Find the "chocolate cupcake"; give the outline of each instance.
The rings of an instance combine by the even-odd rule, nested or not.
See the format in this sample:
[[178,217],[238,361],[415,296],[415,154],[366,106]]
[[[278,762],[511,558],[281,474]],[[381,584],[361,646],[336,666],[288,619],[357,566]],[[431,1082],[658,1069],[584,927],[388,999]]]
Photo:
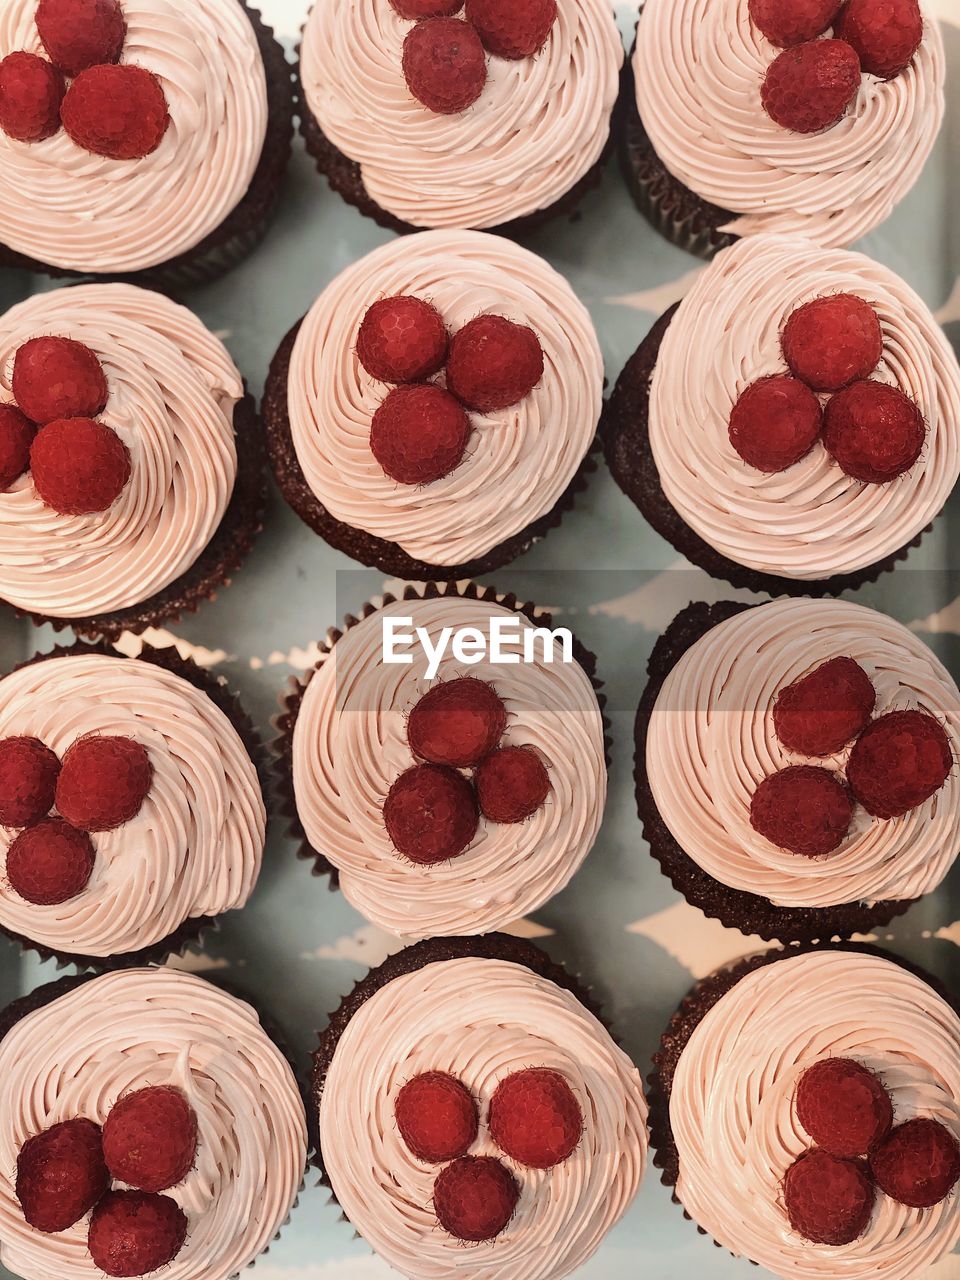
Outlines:
[[663,537],[695,564],[738,587],[779,594],[835,594],[873,580],[907,554],[942,509],[960,476],[960,365],[946,337],[922,299],[892,272],[860,254],[824,249],[799,238],[761,236],[743,240],[719,256],[698,278],[687,297],[658,321],[623,371],[605,412],[603,432],[608,463],[619,485]]
[[[0,77],[15,77],[6,109],[0,110],[0,166],[6,178],[0,197],[0,264],[45,271],[53,275],[130,275],[165,288],[178,289],[206,282],[240,262],[263,237],[278,202],[293,135],[293,82],[284,51],[255,10],[239,0],[198,0],[187,9],[169,0],[101,0],[94,14],[74,0],[10,0],[0,17],[0,60]],[[9,113],[26,95],[37,103],[24,122]],[[37,124],[44,92],[50,95],[48,119]]]
[[[646,1105],[639,1073],[592,1011],[589,994],[534,946],[500,934],[485,938],[424,941],[394,956],[360,983],[333,1016],[314,1059],[312,1119],[318,1123],[321,1167],[347,1220],[391,1267],[411,1278],[524,1276],[526,1280],[559,1280],[588,1260],[631,1203],[643,1176],[647,1148]],[[438,1091],[444,1103],[444,1125],[420,1125]],[[517,1122],[524,1102],[550,1120],[532,1127]],[[459,1187],[473,1183],[477,1191],[461,1200]]]

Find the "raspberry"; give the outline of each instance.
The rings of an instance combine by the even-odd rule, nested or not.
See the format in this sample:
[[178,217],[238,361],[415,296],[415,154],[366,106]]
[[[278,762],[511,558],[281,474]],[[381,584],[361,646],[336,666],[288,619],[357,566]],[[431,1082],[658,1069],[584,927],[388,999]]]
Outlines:
[[797,1116],[802,1127],[821,1148],[834,1156],[851,1158],[867,1154],[888,1132],[893,1122],[893,1109],[890,1097],[880,1080],[874,1073],[856,1062],[846,1058],[828,1058],[815,1063],[801,1075],[796,1094]]
[[824,445],[846,474],[865,483],[888,483],[910,470],[920,457],[926,439],[926,425],[919,407],[899,389],[880,382],[860,381],[835,395],[827,405],[824,416]]
[[415,755],[428,762],[460,768],[474,766],[495,749],[506,728],[506,708],[493,687],[484,681],[473,678],[459,678],[435,686],[420,700],[411,713],[407,728],[409,744]]
[[734,449],[747,464],[767,473],[782,471],[796,463],[808,454],[820,436],[822,421],[821,405],[816,396],[802,383],[786,375],[774,375],[756,381],[746,388],[732,410],[729,422],[729,440]]
[[477,792],[481,811],[489,820],[499,823],[509,824],[523,822],[543,805],[551,789],[549,777],[546,768],[537,752],[528,747],[505,747],[488,756],[479,766],[476,777]]
[[20,142],[35,143],[50,138],[58,132],[60,127],[60,108],[65,92],[65,85],[62,75],[52,64],[37,56],[26,52],[13,52],[0,61],[0,128],[10,137]]
[[783,1195],[790,1224],[799,1235],[815,1243],[837,1246],[850,1243],[862,1235],[870,1221],[875,1198],[875,1190],[859,1162],[839,1158],[821,1150],[813,1150],[800,1156],[787,1172],[783,1184]]
[[371,450],[386,475],[402,484],[420,485],[437,481],[456,469],[462,460],[472,430],[470,421],[460,404],[448,392],[432,384],[395,387],[382,403],[373,418],[370,441]]
[[193,1165],[197,1146],[197,1116],[180,1089],[168,1086],[156,1086],[138,1090],[121,1098],[112,1109],[103,1127],[103,1153],[112,1177],[136,1189],[149,1192],[159,1192],[175,1186],[186,1177]]
[[955,1136],[941,1124],[931,1119],[919,1117],[898,1126],[872,1154],[870,1164],[875,1181],[882,1191],[898,1202],[912,1208],[930,1208],[946,1198],[960,1178],[960,1147]]
[[58,1124],[29,1139],[22,1147],[17,1160],[16,1193],[27,1222],[42,1233],[53,1233],[67,1230],[87,1214],[107,1191],[110,1178],[102,1157],[100,1128],[90,1120],[80,1118]]
[[857,94],[861,80],[859,59],[849,44],[835,39],[807,41],[781,53],[768,68],[761,92],[762,105],[771,118],[785,129],[804,134],[820,132],[838,123],[846,113]]
[[52,61],[68,75],[73,76],[96,64],[116,62],[121,54],[126,33],[126,25],[120,3],[116,0],[40,0],[36,14],[36,21],[41,40]]
[[58,419],[80,417],[95,417],[104,409],[108,398],[108,388],[102,365],[93,351],[82,343],[70,339],[57,337],[40,337],[27,342],[16,352],[12,382],[12,391],[20,410],[37,425],[44,425]]
[[542,1068],[533,1068],[514,1073],[500,1083],[490,1103],[489,1124],[491,1135],[501,1150],[518,1163],[536,1169],[552,1168],[569,1158],[579,1143],[583,1129],[583,1118],[580,1106],[567,1081],[557,1072]]
[[360,328],[357,341],[357,354],[361,364],[371,377],[386,383],[416,383],[425,381],[441,369],[446,359],[449,339],[444,321],[435,307],[419,298],[411,296],[396,296],[379,300],[368,309]]
[[428,1072],[413,1079],[403,1086],[396,1099],[395,1114],[399,1130],[408,1148],[419,1159],[428,1163],[442,1163],[465,1155],[477,1138],[479,1126],[477,1108],[472,1096],[460,1081],[445,1073]]
[[169,1197],[137,1191],[110,1191],[97,1205],[91,1219],[88,1238],[88,1248],[95,1266],[111,1277],[138,1277],[156,1271],[170,1263],[180,1251],[186,1238],[187,1218],[174,1200]]
[[477,802],[473,789],[464,777],[451,768],[429,764],[413,766],[402,774],[392,786],[383,806],[383,816],[388,834],[397,850],[411,861],[421,865],[430,865],[456,858],[467,848],[475,836],[478,824]]
[[0,826],[19,828],[28,826],[44,818],[53,807],[56,782],[60,769],[60,763],[56,755],[35,737],[19,736],[0,740]]
[[464,1157],[447,1166],[439,1175],[434,1186],[434,1208],[441,1226],[454,1238],[467,1242],[478,1242],[493,1239],[503,1231],[514,1214],[520,1193],[516,1179],[502,1163],[492,1157]]
[[856,797],[870,814],[883,819],[896,818],[923,804],[940,790],[953,768],[953,755],[950,741],[944,728],[932,715],[916,710],[890,712],[871,723],[855,744],[847,765],[847,779]]
[[790,766],[764,779],[753,795],[750,812],[751,825],[758,833],[775,845],[792,853],[812,858],[826,855],[836,850],[846,837],[853,814],[853,800],[847,787],[831,772],[815,766]]
[[454,17],[435,17],[424,20],[411,29],[404,42],[402,64],[407,85],[415,98],[430,110],[440,114],[455,114],[463,111],[479,98],[486,83],[487,71],[485,51],[476,30],[468,23]]
[[90,735],[78,739],[64,755],[56,790],[56,805],[60,814],[81,830],[94,831],[112,830],[132,820],[138,813],[151,787],[153,772],[149,757],[144,747],[128,737]]
[[96,855],[90,837],[60,818],[47,819],[25,829],[14,840],[7,853],[6,872],[10,885],[21,898],[36,905],[51,906],[65,902],[77,896],[86,888],[93,871]]
[[823,34],[833,23],[844,0],[749,0],[749,12],[752,19],[764,36],[778,47],[785,48],[812,40]]
[[442,16],[451,16],[459,12],[463,7],[464,0],[390,0],[390,4],[402,18],[415,21],[427,18]]
[[859,56],[864,71],[886,79],[893,78],[907,68],[921,44],[923,36],[923,17],[917,0],[885,0],[882,4],[874,0],[850,0],[840,15],[835,34],[850,44]]
[[447,387],[467,407],[484,414],[506,409],[522,401],[541,381],[544,371],[544,355],[539,339],[532,329],[512,322],[499,315],[483,315],[464,326],[452,339],[447,366]]
[[0,405],[0,493],[8,490],[28,469],[30,447],[35,434],[35,427],[14,405]]
[[557,19],[557,0],[466,0],[466,17],[475,26],[484,45],[490,53],[506,59],[517,60],[534,56],[543,48]]
[[157,150],[166,134],[170,121],[167,100],[159,80],[154,74],[138,66],[125,64],[120,66],[100,65],[81,72],[70,86],[62,104],[61,117],[66,131],[77,145],[95,154],[116,160],[133,160],[143,158]]
[[870,375],[879,364],[883,351],[883,336],[878,316],[872,307],[861,298],[848,294],[837,294],[819,298],[800,307],[789,317],[782,336],[783,354],[794,375],[816,391],[836,391]]
[[872,716],[876,700],[876,691],[868,676],[854,659],[839,656],[824,663],[780,692],[774,706],[774,727],[780,742],[789,750],[805,756],[826,756],[834,754],[860,734]]
[[85,417],[56,420],[41,428],[31,445],[30,462],[35,489],[42,502],[53,510],[64,515],[92,514],[107,510],[120,495],[130,478],[131,464],[127,448],[112,429],[101,423]]

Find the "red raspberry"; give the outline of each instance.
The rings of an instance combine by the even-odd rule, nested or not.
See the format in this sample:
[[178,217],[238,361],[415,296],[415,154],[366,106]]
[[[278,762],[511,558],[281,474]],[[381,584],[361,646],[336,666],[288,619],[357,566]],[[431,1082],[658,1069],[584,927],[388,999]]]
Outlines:
[[907,68],[920,46],[923,36],[924,23],[918,0],[849,0],[840,15],[835,34],[850,44],[859,56],[864,71],[886,79],[893,78]]
[[60,127],[60,108],[66,89],[62,75],[52,64],[37,56],[26,52],[13,52],[0,62],[0,129],[15,140],[30,143],[42,141],[56,134]]
[[910,470],[920,457],[926,439],[926,424],[918,406],[898,388],[874,381],[860,381],[835,395],[828,404],[824,416],[824,445],[845,473],[864,483],[887,484]]
[[861,298],[848,294],[835,294],[814,300],[795,310],[787,321],[782,337],[783,354],[794,375],[816,391],[837,391],[858,380],[867,378],[876,368],[883,354],[883,336],[878,316],[872,307]]
[[463,7],[464,0],[390,0],[390,4],[402,18],[416,21],[426,18],[442,16],[452,16],[460,11]]
[[790,766],[764,779],[753,795],[750,812],[751,825],[758,833],[778,847],[799,855],[812,858],[824,856],[836,850],[846,837],[853,815],[853,800],[847,787],[830,771],[814,766]]
[[483,315],[464,326],[452,339],[447,366],[447,387],[467,407],[484,414],[506,409],[522,401],[541,381],[544,371],[544,354],[538,337],[529,327],[516,324],[499,315]]
[[435,307],[419,298],[412,296],[396,296],[382,299],[369,308],[359,330],[357,342],[357,354],[361,364],[370,376],[380,381],[399,384],[423,382],[438,372],[446,360],[449,338],[443,319]]
[[28,826],[44,818],[53,807],[56,782],[60,769],[60,762],[55,754],[35,737],[18,736],[0,740],[0,826],[19,828]]
[[112,1177],[136,1189],[149,1192],[159,1192],[175,1186],[186,1177],[193,1165],[197,1146],[197,1116],[180,1089],[169,1086],[156,1086],[140,1089],[121,1098],[112,1109],[103,1127],[103,1153]]
[[816,38],[824,33],[833,23],[844,0],[749,0],[749,12],[752,19],[764,36],[779,48],[787,48]]
[[384,803],[383,816],[388,834],[398,852],[417,864],[430,865],[456,858],[467,848],[475,836],[478,824],[477,802],[473,789],[462,775],[447,767],[426,764],[411,767],[395,781]]
[[131,477],[131,462],[127,448],[112,429],[85,416],[54,421],[41,428],[31,445],[30,462],[35,489],[42,502],[53,510],[64,515],[92,514],[107,510],[120,495]]
[[427,1163],[442,1163],[465,1155],[477,1138],[479,1126],[477,1108],[472,1096],[462,1083],[447,1073],[428,1072],[413,1079],[403,1086],[396,1099],[395,1114],[399,1130],[406,1145],[417,1158]]
[[779,472],[793,465],[808,454],[820,436],[822,425],[822,410],[819,400],[804,384],[786,375],[775,375],[757,380],[746,388],[732,410],[729,422],[729,440],[734,449],[747,464],[767,473]]
[[502,1163],[492,1157],[464,1157],[447,1166],[439,1175],[434,1186],[434,1207],[440,1224],[448,1234],[464,1242],[478,1242],[493,1239],[503,1231],[514,1214],[520,1193],[516,1179]]
[[186,1217],[175,1201],[169,1197],[137,1191],[110,1191],[96,1207],[91,1218],[88,1239],[88,1248],[95,1266],[110,1277],[137,1277],[146,1275],[166,1266],[178,1255],[185,1241],[188,1223]]
[[90,1120],[80,1118],[58,1124],[29,1139],[22,1147],[17,1160],[16,1193],[27,1222],[42,1233],[54,1233],[67,1230],[86,1215],[107,1191],[110,1178],[102,1157],[100,1128]]
[[893,1121],[893,1106],[889,1095],[880,1080],[874,1073],[853,1060],[842,1058],[828,1058],[815,1063],[801,1075],[796,1094],[797,1116],[802,1127],[821,1148],[834,1156],[851,1158],[865,1155],[888,1133]]
[[407,728],[409,744],[415,755],[428,762],[460,768],[474,766],[495,749],[506,728],[506,708],[494,688],[484,681],[473,678],[460,678],[437,685],[422,697],[411,713]]
[[132,820],[138,813],[151,787],[153,771],[148,754],[141,744],[127,737],[90,735],[78,739],[64,755],[56,790],[56,805],[60,814],[81,830],[94,832],[112,830]]
[[468,23],[454,17],[436,17],[424,20],[411,29],[404,42],[402,64],[407,85],[415,98],[430,110],[440,114],[455,114],[463,111],[479,98],[486,83],[487,69],[484,48],[474,27]]
[[921,805],[938,792],[953,769],[954,762],[950,740],[943,726],[932,716],[918,710],[893,711],[872,722],[856,742],[847,765],[847,779],[856,797],[870,814],[883,819],[896,818]]
[[774,727],[780,742],[789,750],[805,756],[827,756],[835,753],[859,735],[869,722],[875,706],[876,692],[868,676],[856,661],[848,657],[838,657],[824,663],[780,692],[774,706]]
[[898,1202],[912,1208],[930,1208],[946,1198],[960,1178],[960,1147],[955,1136],[941,1124],[929,1118],[918,1117],[897,1127],[873,1153],[870,1162],[871,1173],[881,1190]]
[[481,762],[476,775],[477,792],[481,811],[490,821],[508,824],[523,822],[543,805],[551,789],[548,772],[538,753],[529,747],[506,747],[494,752]]
[[437,481],[456,469],[462,460],[472,429],[470,421],[462,407],[448,392],[431,384],[398,387],[391,391],[375,413],[372,424],[370,442],[372,452],[386,475],[402,484],[421,485]]
[[116,62],[120,57],[126,34],[126,25],[119,0],[40,0],[36,14],[36,21],[41,40],[52,61],[68,75],[73,76],[96,64]]
[[855,51],[844,41],[826,39],[805,42],[781,53],[768,68],[761,92],[762,104],[768,115],[785,129],[804,134],[820,132],[837,124],[844,116],[857,94],[861,81],[860,63]]
[[791,1226],[801,1237],[816,1243],[837,1246],[850,1243],[863,1234],[871,1218],[875,1197],[875,1190],[859,1162],[839,1158],[821,1150],[813,1150],[800,1156],[787,1172],[783,1184],[784,1201]]
[[70,86],[62,104],[61,117],[66,131],[77,145],[95,154],[116,160],[134,160],[144,158],[158,149],[171,122],[166,97],[158,77],[138,65],[120,65],[100,65],[81,72]]
[[53,906],[75,898],[86,888],[93,871],[96,855],[90,837],[60,818],[53,817],[22,830],[7,851],[6,872],[10,885],[21,898],[36,905]]
[[92,350],[80,342],[60,337],[41,337],[27,341],[15,355],[12,383],[14,397],[20,410],[37,425],[44,425],[58,419],[80,417],[95,417],[105,408],[108,397],[107,381],[100,361]]
[[490,1103],[489,1122],[491,1136],[503,1152],[518,1163],[535,1169],[549,1169],[567,1160],[579,1144],[583,1129],[583,1115],[577,1099],[566,1080],[556,1071],[543,1068],[533,1068],[514,1073],[500,1083]]
[[466,0],[466,17],[476,28],[483,43],[489,52],[504,59],[517,60],[534,56],[543,48],[557,19],[557,0]]
[[0,493],[7,491],[28,469],[30,448],[35,432],[35,427],[15,405],[0,405]]

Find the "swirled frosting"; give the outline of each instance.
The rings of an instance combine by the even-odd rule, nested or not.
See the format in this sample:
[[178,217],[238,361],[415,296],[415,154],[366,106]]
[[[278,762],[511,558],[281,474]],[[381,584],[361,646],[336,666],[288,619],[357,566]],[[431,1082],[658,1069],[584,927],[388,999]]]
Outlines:
[[[150,155],[135,161],[118,161],[93,154],[74,143],[64,129],[40,144],[19,142],[0,132],[0,243],[50,265],[86,272],[121,273],[157,266],[193,248],[224,221],[248,191],[263,149],[268,117],[266,75],[253,27],[241,4],[229,0],[121,0],[128,30],[120,62],[142,66],[158,77],[168,101],[171,123],[160,147]],[[35,22],[36,0],[6,0],[0,8],[0,58],[20,49],[45,56]]]
[[825,859],[809,859],[777,848],[751,828],[749,811],[753,793],[765,777],[792,764],[813,763],[842,772],[853,744],[829,760],[804,758],[784,749],[774,731],[773,706],[780,691],[833,657],[852,657],[863,667],[877,691],[876,716],[892,710],[919,709],[935,716],[946,728],[956,756],[960,757],[960,692],[949,673],[926,646],[901,624],[866,607],[843,601],[777,601],[750,609],[714,627],[685,653],[665,680],[650,720],[646,756],[647,775],[662,819],[688,856],[717,881],[788,907],[824,907],[860,901],[915,899],[937,888],[960,852],[960,777],[955,770],[935,797],[900,818],[882,822],[858,807],[849,834],[839,850]]
[[946,59],[937,20],[927,17],[922,45],[907,70],[888,82],[865,73],[854,106],[839,124],[823,132],[806,136],[778,126],[761,107],[761,88],[769,65],[781,51],[765,38],[750,18],[747,0],[646,0],[640,19],[634,61],[637,104],[646,131],[666,169],[702,198],[739,215],[723,229],[741,236],[769,233],[802,234],[830,248],[850,244],[883,221],[916,181],[934,145],[944,116]]
[[[93,733],[131,737],[146,749],[153,769],[152,786],[137,817],[118,829],[93,835],[97,859],[90,882],[81,894],[57,906],[39,906],[24,901],[4,879],[0,879],[0,925],[56,951],[93,956],[117,955],[149,947],[171,935],[188,918],[214,915],[245,905],[259,876],[264,841],[265,811],[256,771],[239,735],[224,712],[187,680],[149,662],[95,654],[57,657],[24,667],[0,680],[0,736],[36,736],[60,757],[81,736]],[[17,833],[0,827],[0,844],[5,850]]]
[[0,596],[22,609],[54,617],[81,617],[116,611],[144,601],[171,584],[194,564],[223,520],[238,472],[232,414],[243,393],[243,380],[225,348],[191,312],[156,293],[122,284],[92,284],[35,295],[0,317],[0,402],[13,402],[12,377],[15,353],[26,340],[47,334],[83,341],[100,359],[108,380],[109,400],[99,419],[115,430],[130,452],[132,475],[120,496],[107,511],[81,516],[60,515],[38,499],[29,471],[0,496]]
[[816,1061],[833,1056],[850,1057],[879,1074],[892,1096],[897,1124],[920,1115],[940,1121],[960,1138],[960,1019],[927,984],[892,961],[872,955],[833,951],[786,958],[747,974],[711,1008],[694,1031],[678,1062],[670,1103],[670,1123],[679,1153],[678,1199],[697,1224],[722,1245],[783,1277],[907,1280],[921,1276],[960,1241],[960,1198],[953,1196],[931,1209],[915,1211],[879,1193],[871,1223],[861,1238],[840,1247],[815,1244],[792,1232],[782,1203],[781,1182],[791,1163],[814,1145],[796,1118],[794,1095],[801,1073]]
[[[353,1226],[388,1264],[413,1280],[502,1280],[559,1280],[587,1261],[631,1203],[643,1175],[647,1146],[647,1107],[638,1071],[600,1023],[573,995],[521,965],[495,960],[468,958],[435,963],[386,984],[355,1013],[336,1047],[320,1104],[320,1142],[326,1171],[339,1202]],[[449,1072],[468,1088],[479,1105],[482,1130],[470,1154],[499,1157],[515,1175],[522,1188],[516,1213],[502,1234],[493,1240],[466,1248],[440,1228],[432,1207],[433,1185],[440,1169],[417,1160],[404,1145],[393,1118],[396,1095],[405,1082],[427,1070]],[[549,1171],[530,1170],[503,1156],[486,1130],[487,1106],[498,1084],[511,1073],[531,1067],[551,1068],[564,1076],[579,1101],[586,1125],[580,1145],[569,1160]]]
[[99,977],[26,1016],[0,1041],[0,1071],[5,1081],[0,1112],[0,1263],[25,1280],[94,1280],[102,1275],[87,1252],[88,1218],[58,1235],[41,1234],[27,1225],[15,1195],[13,1174],[19,1149],[28,1138],[54,1124],[81,1116],[102,1124],[119,1097],[146,1086],[170,1085],[182,1090],[197,1114],[199,1138],[196,1162],[186,1179],[168,1192],[188,1217],[187,1239],[178,1257],[163,1270],[164,1280],[229,1280],[267,1248],[293,1207],[303,1179],[307,1145],[304,1109],[293,1072],[248,1005],[194,976],[165,969],[139,969]]
[[[649,437],[664,493],[685,522],[715,549],[743,566],[793,579],[810,580],[862,570],[907,545],[939,514],[960,476],[960,365],[943,332],[919,296],[891,271],[860,254],[820,248],[801,238],[763,236],[742,241],[720,254],[696,281],[670,323],[659,354],[650,392]],[[735,453],[728,436],[729,414],[741,394],[756,379],[787,370],[780,348],[781,332],[792,311],[810,300],[833,292],[853,292],[875,307],[882,327],[885,351],[874,378],[897,386],[916,401],[926,418],[928,433],[922,458],[909,472],[887,485],[863,484],[846,475],[821,445],[789,469],[770,475],[749,466]]]
[[[538,256],[502,238],[477,232],[428,232],[389,243],[348,268],[323,293],[304,320],[292,355],[287,392],[293,444],[308,484],[323,506],[338,520],[399,545],[413,557],[437,565],[463,565],[518,532],[553,508],[580,466],[592,442],[602,407],[603,362],[592,320],[566,281]],[[423,487],[399,485],[382,471],[369,446],[371,420],[389,389],[366,374],[356,355],[356,336],[367,309],[378,299],[400,293],[414,294],[436,305],[452,333],[483,312],[497,314],[535,329],[544,350],[545,372],[540,384],[518,406],[488,415],[472,414],[474,429],[463,463],[443,479]]]
[[609,137],[611,112],[616,101],[624,50],[609,0],[558,0],[558,17],[545,46],[535,57],[514,61],[489,57],[487,83],[479,100],[465,112],[450,116],[431,112],[413,97],[402,74],[402,46],[412,24],[400,18],[388,0],[317,0],[308,19],[301,49],[301,76],[307,104],[327,137],[347,156],[360,164],[364,186],[375,202],[395,216],[419,228],[493,227],[549,207],[572,188],[601,157]]
[[391,604],[348,630],[321,662],[306,690],[293,734],[293,772],[298,814],[311,845],[324,853],[340,871],[340,887],[349,901],[370,920],[395,934],[410,937],[487,933],[529,913],[560,891],[572,878],[593,846],[603,816],[607,788],[602,717],[592,683],[578,663],[463,666],[448,651],[436,680],[471,675],[490,681],[506,705],[508,719],[503,744],[535,747],[547,764],[552,790],[542,808],[523,824],[495,824],[482,817],[476,838],[461,857],[428,867],[415,864],[398,855],[383,824],[382,804],[394,781],[416,762],[407,742],[406,723],[411,711],[430,686],[422,659],[403,666],[383,662],[383,619],[408,616],[437,642],[444,628],[476,628],[486,637],[492,617],[511,617],[529,631],[533,623],[503,606],[452,596],[435,600],[411,600]]

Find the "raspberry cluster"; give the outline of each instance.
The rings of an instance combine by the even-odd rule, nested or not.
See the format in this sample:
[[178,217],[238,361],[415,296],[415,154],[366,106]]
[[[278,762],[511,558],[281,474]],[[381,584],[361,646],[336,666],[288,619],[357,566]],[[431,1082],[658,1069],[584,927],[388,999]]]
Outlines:
[[878,1076],[858,1062],[844,1057],[820,1060],[801,1075],[795,1097],[797,1120],[817,1146],[801,1155],[787,1171],[782,1188],[785,1208],[793,1230],[812,1242],[834,1246],[846,1245],[861,1236],[869,1223],[878,1191],[907,1207],[927,1210],[945,1199],[960,1178],[960,1143],[945,1126],[927,1117],[914,1117],[894,1127],[894,1103]]
[[883,355],[883,337],[878,315],[866,301],[849,293],[822,296],[793,311],[781,335],[781,350],[790,372],[761,378],[746,388],[731,411],[728,436],[735,451],[747,464],[767,473],[782,471],[805,457],[820,440],[844,473],[864,483],[885,484],[910,470],[919,459],[925,443],[927,427],[919,406],[897,387],[871,379]]
[[[383,298],[369,308],[358,331],[356,351],[361,365],[374,380],[396,384],[372,417],[370,448],[385,474],[402,484],[421,485],[442,479],[460,464],[473,429],[467,410],[485,414],[510,408],[525,399],[539,383],[544,373],[544,353],[534,330],[494,314],[482,314],[459,330],[451,340],[441,314],[429,303],[411,294]],[[445,369],[446,388],[429,380]]]
[[822,857],[835,851],[847,837],[857,801],[874,819],[895,819],[926,802],[941,789],[954,766],[953,750],[945,729],[934,716],[919,710],[892,711],[873,719],[876,695],[870,678],[853,658],[841,657],[828,661],[781,691],[773,708],[774,729],[784,748],[805,757],[828,757],[855,743],[847,760],[845,781],[829,769],[812,765],[791,765],[763,779],[751,800],[750,821],[756,831],[778,847],[806,857]]
[[[395,1117],[401,1137],[412,1154],[426,1164],[445,1164],[434,1185],[433,1206],[442,1229],[464,1243],[491,1240],[503,1231],[515,1213],[521,1189],[512,1171],[497,1158],[469,1154],[480,1132],[478,1104],[462,1082],[445,1072],[428,1072],[410,1080],[400,1089],[395,1102]],[[580,1142],[584,1126],[582,1110],[569,1084],[559,1072],[545,1068],[530,1068],[513,1073],[501,1081],[490,1100],[487,1119],[488,1133],[500,1151],[517,1165],[541,1171],[554,1168],[569,1158]]]
[[36,144],[54,136],[62,126],[77,145],[97,155],[116,160],[138,160],[157,150],[171,121],[166,96],[158,78],[146,69],[132,64],[117,65],[126,40],[126,24],[119,0],[40,0],[36,14],[37,31],[49,60],[25,51],[14,51],[0,62],[0,127],[14,140]]
[[[88,1249],[96,1268],[110,1277],[140,1277],[167,1266],[179,1253],[186,1238],[188,1219],[174,1199],[158,1193],[182,1183],[194,1165],[198,1135],[197,1115],[181,1091],[171,1086],[153,1086],[125,1095],[113,1106],[102,1128],[87,1118],[69,1120],[42,1131],[23,1144],[17,1160],[16,1193],[26,1220],[36,1230],[50,1234],[67,1230],[89,1214]],[[111,1189],[114,1181],[124,1184],[124,1190]]]

